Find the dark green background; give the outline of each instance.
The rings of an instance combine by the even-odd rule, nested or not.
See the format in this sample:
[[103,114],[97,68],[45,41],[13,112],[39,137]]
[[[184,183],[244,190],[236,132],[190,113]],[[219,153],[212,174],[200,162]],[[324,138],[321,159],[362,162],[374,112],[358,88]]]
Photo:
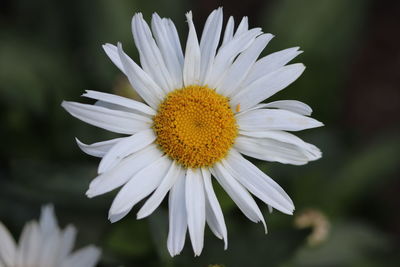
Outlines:
[[[0,5],[0,218],[17,238],[25,222],[38,217],[41,204],[53,202],[62,227],[71,222],[79,228],[77,248],[93,242],[104,250],[100,266],[206,266],[212,263],[222,264],[227,267],[235,266],[398,266],[400,259],[399,171],[400,147],[399,125],[400,105],[400,8],[399,1],[325,0],[219,1],[150,0],[142,1],[105,1],[3,0]],[[192,9],[197,29],[200,33],[204,22],[211,9],[223,5],[225,16],[234,15],[236,20],[248,14],[251,27],[259,26],[276,36],[263,54],[299,45],[305,52],[293,61],[302,62],[308,67],[300,79],[272,99],[296,99],[307,103],[315,109],[313,115],[327,126],[298,134],[305,140],[320,147],[324,154],[322,159],[304,166],[291,166],[274,163],[257,163],[261,168],[282,185],[295,202],[296,210],[294,217],[275,212],[268,214],[266,207],[262,205],[270,233],[264,236],[262,226],[254,224],[246,219],[222,190],[218,189],[218,196],[222,204],[228,228],[229,249],[224,251],[222,242],[206,231],[204,252],[195,259],[188,239],[182,255],[171,259],[166,249],[167,211],[165,204],[147,219],[135,221],[135,211],[114,225],[107,222],[107,213],[115,192],[89,200],[84,194],[91,179],[95,177],[98,160],[82,153],[75,144],[75,136],[86,142],[105,140],[113,135],[72,118],[59,106],[62,100],[86,101],[78,97],[86,89],[125,94],[129,91],[121,75],[100,48],[103,43],[121,41],[131,56],[138,61],[130,30],[130,20],[135,12],[142,12],[148,21],[152,12],[172,18],[177,26],[182,40],[186,39],[187,29],[184,13]],[[322,212],[329,220],[331,228],[328,238],[316,247],[309,246],[305,241],[311,230],[294,228],[295,215],[309,208]]]

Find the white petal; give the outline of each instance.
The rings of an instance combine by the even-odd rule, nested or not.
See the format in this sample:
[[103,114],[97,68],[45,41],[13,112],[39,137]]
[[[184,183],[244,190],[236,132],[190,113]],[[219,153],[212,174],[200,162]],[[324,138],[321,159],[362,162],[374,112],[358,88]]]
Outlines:
[[88,190],[86,194],[89,198],[106,193],[113,190],[118,187],[124,184],[136,174],[140,170],[144,168],[157,160],[162,157],[162,153],[156,145],[151,145],[136,153],[131,155],[124,159],[114,168],[107,172],[102,174],[97,177],[91,182]]
[[132,21],[132,30],[135,43],[137,48],[139,52],[141,64],[144,71],[151,76],[156,83],[160,86],[160,88],[167,92],[173,90],[175,85],[167,68],[165,64],[164,60],[158,47],[155,41],[152,36],[150,29],[148,25],[144,19],[141,13],[134,14]]
[[59,229],[55,230],[57,231],[53,231],[46,235],[45,237],[42,241],[41,244],[37,244],[37,246],[39,246],[40,253],[38,254],[39,258],[38,261],[37,266],[49,267],[58,266],[60,265],[59,250],[61,239],[61,237]]
[[49,267],[53,266],[58,265],[59,256],[60,250],[59,250],[61,243],[61,235],[60,231],[54,211],[54,206],[50,204],[42,207],[40,218],[40,235],[42,240],[36,242],[36,245],[31,246],[38,246],[40,253],[34,252],[31,254],[37,254],[36,259],[37,257],[38,266]]
[[171,43],[173,43],[175,48],[175,50],[174,50],[177,55],[177,56],[179,59],[180,64],[183,70],[184,58],[183,51],[181,45],[178,33],[176,28],[174,24],[171,19],[166,19],[162,21],[166,26],[166,28],[167,34],[170,39]]
[[209,226],[213,233],[219,238],[224,240],[224,248],[226,251],[228,245],[226,225],[224,219],[222,211],[213,189],[211,179],[211,175],[208,169],[202,169],[203,178],[204,182],[204,186],[206,194],[206,219]]
[[148,115],[152,116],[156,115],[156,111],[147,105],[129,98],[124,97],[112,94],[105,93],[96,91],[86,90],[84,94],[82,94],[82,96],[94,99],[113,104],[124,107],[135,112],[141,113],[143,115]]
[[213,175],[232,199],[237,205],[247,218],[254,222],[259,222],[260,220],[263,224],[266,232],[267,232],[265,221],[261,212],[253,198],[245,188],[235,180],[229,172],[225,168],[221,163],[216,163],[212,169],[210,169]]
[[248,23],[248,17],[246,16],[244,16],[239,24],[237,29],[235,33],[235,35],[239,35],[248,31],[249,26]]
[[[109,214],[109,219],[111,219],[113,215],[123,213],[131,210],[134,205],[154,191],[161,181],[165,176],[169,168],[172,163],[170,159],[166,155],[156,161],[152,164],[144,168],[138,172],[124,185],[115,198],[110,209]],[[113,219],[112,222],[116,222]]]
[[[206,221],[210,229],[215,236],[219,239],[224,239],[220,231],[217,219],[207,198],[206,199]],[[225,246],[224,249],[226,249]]]
[[253,110],[265,108],[276,108],[290,111],[301,115],[310,116],[312,112],[312,111],[311,107],[304,103],[299,101],[293,100],[282,100],[278,101],[274,101],[274,102],[258,104],[252,108],[243,111],[243,113],[246,112]]
[[79,267],[94,267],[99,260],[101,255],[101,250],[98,248],[94,246],[88,246],[78,250],[68,257],[68,259],[64,262],[63,263],[61,267],[72,267],[70,266]]
[[130,211],[130,209],[126,210],[116,213],[110,214],[109,214],[108,218],[111,223],[117,222],[118,221],[125,217]]
[[167,244],[168,250],[171,256],[178,255],[184,247],[185,239],[187,228],[187,218],[186,209],[185,192],[185,188],[186,176],[179,176],[175,184],[171,189],[169,195],[169,230]]
[[156,137],[153,129],[147,129],[149,130],[144,130],[122,140],[114,145],[101,160],[98,169],[98,173],[103,173],[111,169],[117,165],[122,159],[146,147],[155,141]]
[[293,47],[270,54],[262,58],[255,63],[252,68],[245,80],[241,86],[244,88],[251,84],[251,83],[272,72],[277,70],[285,65],[298,55],[302,53],[302,51],[298,51],[299,47]]
[[120,57],[118,53],[117,47],[111,44],[105,44],[102,46],[104,50],[113,63],[126,75],[126,72],[122,63]]
[[184,64],[183,75],[184,85],[186,86],[194,84],[199,84],[200,76],[200,65],[201,55],[200,48],[195,28],[193,23],[192,16],[192,12],[187,12],[186,16],[189,27],[189,32],[186,45]]
[[238,153],[235,149],[232,149],[228,157],[223,162],[223,164],[234,177],[237,180],[253,194],[267,204],[287,214],[292,214],[294,209],[293,203],[289,196],[285,192],[277,183]]
[[[163,58],[168,69],[171,75],[171,79],[173,80],[173,88],[181,88],[183,85],[183,79],[182,75],[183,71],[183,59],[182,50],[179,39],[177,40],[174,39],[174,34],[170,32],[172,30],[176,27],[169,29],[168,20],[164,18],[162,20],[157,13],[154,13],[152,17],[151,25],[154,36]],[[175,45],[177,41],[178,45]]]
[[118,133],[127,134],[132,134],[141,130],[150,128],[152,121],[151,119],[146,117],[135,114],[122,111],[114,110],[109,109],[93,105],[84,104],[75,102],[63,101],[62,106],[73,116],[85,122],[98,127],[111,131]]
[[252,107],[283,89],[289,85],[297,79],[301,75],[305,68],[303,64],[297,63],[299,64],[294,64],[285,66],[271,73],[270,73],[255,81],[245,88],[241,90],[239,90],[237,94],[232,97],[232,107],[240,104],[242,111]]
[[61,235],[62,235],[60,244],[59,245],[59,253],[60,259],[64,259],[69,255],[73,248],[75,241],[77,233],[76,229],[73,225],[69,225],[62,231]]
[[226,25],[223,39],[222,43],[220,47],[220,49],[224,46],[229,42],[231,41],[233,37],[234,27],[234,20],[232,16],[230,16],[228,20],[227,25]]
[[7,266],[14,266],[15,264],[14,262],[16,254],[16,245],[14,240],[7,228],[0,222],[0,263],[3,262]]
[[40,256],[41,243],[41,239],[39,227],[37,222],[29,222],[25,225],[19,240],[19,247],[18,252],[16,256],[16,266],[21,266],[38,265],[37,263]]
[[294,145],[278,141],[273,139],[261,138],[254,138],[243,136],[238,136],[235,142],[235,148],[243,154],[247,155],[251,157],[267,161],[274,162],[279,162],[284,164],[301,165],[306,164],[309,160],[307,156],[303,153],[301,149]]
[[122,137],[124,138],[117,138],[105,141],[99,142],[94,143],[89,145],[87,144],[82,143],[81,141],[76,138],[75,139],[80,149],[87,154],[93,156],[98,157],[102,157],[117,143],[121,141],[127,137]]
[[121,44],[119,42],[118,47],[118,52],[119,56],[125,70],[125,73],[132,86],[135,90],[145,101],[148,104],[154,109],[157,109],[160,102],[164,99],[165,93],[146,72],[141,69],[136,63],[123,52]]
[[227,73],[221,83],[217,88],[217,91],[226,96],[230,96],[234,93],[248,73],[250,69],[268,43],[274,36],[270,34],[264,34],[257,37],[250,47],[241,53],[229,69]]
[[236,115],[237,122],[239,126],[239,129],[247,131],[256,131],[275,130],[296,131],[323,126],[323,124],[315,119],[284,110],[265,109],[255,110]]
[[316,160],[321,158],[322,154],[320,150],[315,146],[311,144],[305,142],[296,136],[290,133],[282,131],[269,131],[255,132],[239,131],[240,134],[246,136],[251,137],[256,139],[262,138],[266,138],[271,139],[290,144],[295,146],[304,153],[308,160]]
[[186,192],[185,196],[186,200],[186,210],[188,223],[188,227],[191,241],[195,256],[199,256],[202,252],[204,240],[205,216],[205,197],[204,190],[203,177],[200,169],[193,169],[188,168],[186,175]]
[[207,78],[212,71],[212,67],[213,63],[220,37],[222,26],[222,21],[223,17],[222,12],[222,8],[218,8],[211,13],[208,18],[205,24],[200,43],[201,57],[200,83],[200,84],[204,85]]
[[235,37],[225,45],[220,48],[214,60],[214,63],[212,67],[212,72],[205,82],[207,84],[212,88],[216,88],[219,83],[219,81],[223,79],[223,77],[236,57],[243,51],[249,47],[257,36],[261,34],[261,31],[258,27],[249,31],[239,35],[235,35]]
[[160,184],[152,195],[145,203],[139,211],[136,218],[141,219],[146,217],[152,213],[160,204],[168,192],[175,183],[181,176],[184,177],[185,173],[182,167],[174,161],[173,161],[166,175],[163,179]]
[[54,212],[54,208],[53,205],[49,204],[50,205],[46,205],[41,208],[40,223],[40,229],[42,234],[45,235],[49,234],[55,231],[58,231],[58,225],[56,217]]

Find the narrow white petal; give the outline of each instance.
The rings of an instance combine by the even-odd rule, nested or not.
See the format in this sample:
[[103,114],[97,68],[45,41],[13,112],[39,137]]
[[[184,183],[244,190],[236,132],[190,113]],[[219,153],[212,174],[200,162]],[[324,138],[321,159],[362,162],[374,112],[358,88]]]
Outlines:
[[16,266],[28,266],[32,264],[37,265],[40,255],[40,249],[41,237],[39,227],[37,223],[33,221],[29,222],[25,225],[19,240],[19,248],[16,257]]
[[111,44],[105,44],[102,46],[104,50],[113,63],[126,75],[126,73],[123,65],[121,61],[120,57],[118,53],[117,47]]
[[16,254],[16,245],[14,240],[7,228],[0,222],[0,263],[3,262],[7,266],[14,266],[15,264],[14,262]]
[[248,17],[246,16],[244,16],[239,24],[237,29],[235,33],[235,35],[239,35],[248,31],[249,27],[248,22]]
[[171,256],[179,255],[184,246],[187,229],[187,220],[186,207],[185,192],[185,188],[186,176],[180,176],[174,185],[171,189],[169,195],[169,230],[167,244],[168,250]]
[[195,28],[193,23],[192,16],[192,12],[187,12],[186,16],[189,27],[189,32],[186,45],[184,64],[183,75],[184,85],[186,86],[194,84],[199,84],[200,76],[200,67],[201,55],[200,48]]
[[289,111],[285,110],[265,109],[260,109],[243,113],[236,116],[237,121],[240,130],[249,131],[281,130],[288,131],[301,131],[301,130],[323,126],[322,123],[312,118],[308,117]]
[[135,62],[124,53],[122,49],[122,46],[119,42],[117,50],[121,61],[125,70],[125,73],[132,86],[135,90],[145,101],[148,104],[154,109],[157,109],[159,104],[163,100],[165,93],[146,72],[141,69]]
[[147,129],[149,130],[144,130],[122,140],[114,145],[101,160],[98,169],[98,173],[103,173],[111,169],[117,165],[122,159],[146,147],[155,141],[156,137],[153,129]]
[[166,175],[156,190],[152,195],[145,203],[139,211],[136,218],[141,219],[146,217],[152,213],[160,204],[168,192],[175,183],[180,177],[184,177],[185,175],[184,169],[178,164],[174,161],[173,161]]
[[58,231],[54,231],[45,236],[45,237],[40,244],[38,243],[37,245],[39,248],[40,253],[38,254],[39,258],[37,262],[37,266],[49,267],[58,266],[60,265],[59,250],[59,248],[61,244],[61,237],[59,229],[56,230]]
[[123,213],[128,211],[132,209],[132,207],[155,190],[165,176],[169,168],[172,163],[170,159],[166,155],[156,161],[152,164],[144,168],[138,172],[124,185],[115,198],[110,209],[109,214],[109,218],[113,215]]
[[312,111],[311,107],[304,103],[299,101],[293,100],[279,100],[281,101],[276,101],[268,103],[265,103],[259,104],[249,109],[243,111],[243,113],[253,110],[267,108],[276,108],[290,111],[301,115],[310,116],[312,112]]
[[224,240],[224,248],[226,251],[228,245],[227,232],[226,226],[221,208],[214,192],[212,185],[211,176],[210,172],[206,169],[202,169],[204,184],[206,195],[206,216],[207,222],[210,228],[215,235],[219,238]]
[[239,35],[235,35],[235,37],[225,45],[219,49],[214,61],[212,68],[212,72],[205,82],[207,84],[212,88],[216,88],[220,80],[222,80],[225,74],[229,67],[237,56],[251,45],[257,36],[261,34],[261,30],[258,28],[256,28]]
[[101,250],[98,248],[94,246],[88,246],[78,250],[69,256],[67,260],[63,263],[61,267],[72,267],[70,266],[79,267],[93,267],[96,265],[100,258],[101,254]]
[[294,64],[285,66],[271,73],[270,73],[255,81],[245,88],[241,90],[239,90],[237,94],[233,96],[231,103],[233,107],[240,104],[242,111],[252,107],[283,89],[289,85],[297,79],[301,75],[305,68],[303,64],[297,63],[299,64]]
[[274,36],[271,34],[263,34],[258,36],[249,48],[242,52],[230,67],[227,73],[221,83],[217,88],[217,91],[226,96],[230,96],[235,93],[240,84],[246,76],[254,63],[257,59],[268,43]]
[[266,232],[267,232],[265,221],[261,212],[255,201],[246,189],[242,185],[237,182],[221,163],[216,163],[212,169],[210,169],[213,175],[232,199],[237,205],[247,218],[254,222],[259,222],[260,220],[263,224]]
[[143,114],[144,115],[148,115],[152,116],[156,115],[156,111],[152,108],[145,104],[134,100],[129,98],[124,97],[112,94],[105,93],[96,91],[86,90],[84,94],[82,94],[82,96],[98,100],[116,105],[124,107],[133,111],[134,112],[138,112]]
[[42,234],[46,235],[58,230],[58,225],[56,217],[54,212],[54,208],[53,205],[49,204],[50,205],[46,205],[41,208],[40,222],[40,226],[41,232]]
[[278,184],[249,161],[242,156],[234,149],[232,149],[228,157],[223,162],[223,164],[234,177],[237,180],[253,194],[267,204],[287,214],[292,214],[294,209],[293,203],[289,196],[285,192]]
[[[154,13],[152,17],[151,25],[154,36],[163,58],[168,69],[171,75],[171,79],[173,80],[173,88],[181,88],[183,85],[183,79],[182,75],[183,71],[183,56],[181,59],[182,51],[179,39],[174,41],[174,34],[169,31],[172,29],[169,29],[168,20],[164,18],[162,20],[157,13]],[[175,30],[175,27],[171,28]],[[176,41],[178,44],[177,46]]]
[[[37,262],[37,266],[50,267],[59,265],[60,256],[60,252],[62,238],[61,234],[54,211],[53,205],[49,204],[48,205],[42,206],[38,229],[37,237],[32,239],[37,239],[36,244],[31,244],[32,247],[37,247],[37,251],[33,252],[31,250],[32,255],[30,261],[33,262],[32,257],[35,257]],[[35,231],[32,231],[32,235],[33,235]]]
[[207,78],[212,71],[212,67],[218,44],[219,43],[222,26],[222,22],[223,17],[222,12],[222,8],[218,8],[211,13],[208,18],[205,24],[200,43],[201,57],[200,83],[200,84],[204,85]]
[[170,38],[170,42],[174,44],[175,50],[174,50],[179,60],[180,64],[183,70],[184,58],[183,52],[182,48],[177,30],[172,20],[170,19],[166,19],[162,21],[165,24],[168,37]]
[[302,51],[298,51],[299,47],[293,47],[270,54],[262,58],[255,63],[252,68],[245,80],[242,84],[242,88],[245,88],[253,82],[270,73],[277,70],[285,65],[298,55],[302,53]]
[[195,256],[199,256],[202,252],[204,240],[204,231],[206,218],[205,211],[205,194],[204,190],[203,177],[200,169],[188,169],[186,175],[186,186],[185,190],[186,192],[185,196],[186,200],[186,210],[188,223],[188,227],[191,241]]
[[254,138],[243,136],[238,136],[235,142],[235,148],[243,154],[247,155],[251,157],[267,161],[274,162],[279,162],[284,164],[301,165],[306,164],[309,160],[307,156],[303,151],[303,150],[294,145],[278,141],[273,139],[261,138]]
[[61,240],[59,246],[59,255],[60,259],[64,259],[69,255],[73,248],[76,238],[77,233],[77,229],[72,225],[69,225],[62,231],[61,236]]
[[218,222],[207,198],[206,199],[206,221],[209,227],[212,232],[217,238],[222,240],[223,238],[222,233],[221,235],[218,223]]
[[117,213],[111,214],[110,213],[108,218],[111,223],[113,223],[118,221],[125,217],[130,211],[131,210],[124,210],[124,211]]
[[124,159],[114,168],[109,171],[102,174],[97,177],[91,182],[88,190],[86,194],[89,198],[106,193],[113,190],[118,187],[124,184],[136,174],[140,170],[144,168],[157,160],[162,157],[162,153],[156,145],[151,145],[136,153],[131,155]]
[[160,50],[152,36],[150,29],[148,25],[144,19],[141,13],[134,14],[132,21],[132,31],[135,43],[137,48],[139,52],[141,64],[145,72],[150,75],[160,88],[167,92],[173,90],[175,85],[168,70],[161,53]]
[[105,141],[93,143],[94,144],[86,144],[82,143],[79,139],[75,138],[76,141],[80,149],[87,154],[96,157],[102,157],[117,143],[125,139],[127,137],[122,137],[124,138],[117,138]]
[[234,27],[234,20],[232,16],[230,16],[228,20],[227,24],[225,28],[223,40],[221,45],[220,49],[224,46],[229,42],[231,41],[233,37]]
[[239,134],[257,139],[264,138],[272,139],[281,142],[287,143],[295,146],[304,153],[304,154],[310,161],[319,159],[322,155],[321,151],[315,146],[311,144],[305,142],[296,136],[290,133],[282,131],[264,131],[258,132],[250,131],[252,132],[244,131],[239,131]]
[[85,122],[94,126],[118,133],[125,134],[132,134],[141,130],[150,128],[152,121],[151,119],[140,115],[135,114],[122,111],[108,109],[106,108],[93,105],[79,103],[75,102],[63,101],[62,106],[73,116]]

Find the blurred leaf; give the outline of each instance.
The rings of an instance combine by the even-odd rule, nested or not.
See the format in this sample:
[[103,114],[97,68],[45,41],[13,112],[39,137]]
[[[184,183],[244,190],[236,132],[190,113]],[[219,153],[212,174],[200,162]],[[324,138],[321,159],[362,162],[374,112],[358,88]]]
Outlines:
[[351,204],[363,198],[361,197],[381,183],[387,183],[389,178],[393,176],[394,171],[398,169],[400,156],[400,138],[397,136],[391,137],[389,136],[382,140],[376,142],[367,147],[365,147],[355,153],[347,155],[346,158],[342,159],[343,165],[333,176],[332,180],[327,183],[324,192],[323,205],[327,207],[332,213],[337,212],[343,212],[343,209],[349,208]]
[[[316,247],[310,247],[305,245],[298,250],[294,258],[288,266],[366,266],[381,266],[379,265],[364,265],[365,261],[369,261],[370,263],[373,258],[378,256],[386,251],[390,248],[390,243],[381,232],[375,230],[361,223],[356,223],[344,223],[334,224],[331,230],[330,236],[327,241]],[[395,266],[393,265],[384,265],[387,266]]]
[[[370,1],[362,0],[311,0],[307,1],[284,0],[273,3],[266,12],[264,29],[277,35],[269,46],[269,51],[281,50],[289,47],[298,46],[306,52],[293,62],[303,62],[308,68],[299,80],[276,96],[281,99],[298,99],[311,104],[318,118],[326,122],[335,118],[339,115],[340,108],[342,104],[340,90],[343,86],[348,71],[352,63],[352,53],[356,52],[358,42],[362,42],[359,37],[366,14],[366,9]],[[321,100],[324,104],[320,105]]]
[[148,217],[148,220],[153,241],[154,244],[160,258],[161,264],[166,267],[170,266],[174,266],[173,261],[167,249],[168,225],[168,211],[160,207]]
[[139,222],[134,220],[133,218],[126,218],[114,224],[113,223],[113,227],[107,239],[106,244],[107,247],[119,255],[131,258],[138,257],[146,257],[153,250],[151,241],[151,237],[149,231],[148,224],[142,221]]

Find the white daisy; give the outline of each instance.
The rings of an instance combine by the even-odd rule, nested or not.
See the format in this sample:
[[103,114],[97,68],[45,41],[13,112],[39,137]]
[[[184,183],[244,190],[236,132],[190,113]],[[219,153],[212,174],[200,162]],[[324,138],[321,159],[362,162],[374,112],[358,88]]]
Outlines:
[[71,253],[75,240],[77,230],[74,226],[69,225],[63,230],[59,229],[52,205],[43,206],[39,222],[35,221],[28,222],[25,226],[20,237],[18,246],[5,226],[0,221],[0,267],[72,267],[90,267],[95,266],[99,259],[101,253],[99,249],[93,246],[87,246],[75,252]]
[[251,193],[273,208],[287,214],[293,214],[294,204],[281,187],[240,154],[263,160],[299,165],[321,158],[320,149],[285,131],[298,131],[323,125],[310,117],[312,109],[304,103],[288,100],[259,104],[264,100],[286,87],[298,78],[305,68],[302,64],[284,65],[302,52],[296,47],[280,51],[256,60],[273,36],[262,32],[260,28],[248,29],[247,17],[243,18],[235,32],[233,17],[229,18],[221,41],[223,15],[221,7],[211,13],[207,19],[199,44],[191,12],[186,14],[189,31],[184,55],[173,21],[153,14],[150,28],[139,12],[134,16],[132,22],[133,37],[140,56],[141,67],[125,54],[121,45],[105,44],[103,48],[112,61],[128,78],[132,86],[147,104],[118,96],[94,91],[87,91],[83,96],[97,100],[94,105],[71,102],[63,102],[62,106],[72,115],[90,124],[111,131],[129,136],[87,145],[77,140],[79,147],[88,154],[102,158],[98,170],[99,176],[91,182],[87,196],[92,197],[105,193],[122,186],[109,211],[109,219],[113,222],[120,220],[140,201],[151,194],[137,214],[138,219],[148,216],[156,209],[169,191],[169,221],[168,250],[172,256],[179,254],[184,245],[187,228],[195,255],[199,255],[203,249],[204,230],[206,222],[213,233],[227,244],[227,231],[223,215],[212,185],[212,175],[251,221],[263,223],[266,231],[264,218]]

